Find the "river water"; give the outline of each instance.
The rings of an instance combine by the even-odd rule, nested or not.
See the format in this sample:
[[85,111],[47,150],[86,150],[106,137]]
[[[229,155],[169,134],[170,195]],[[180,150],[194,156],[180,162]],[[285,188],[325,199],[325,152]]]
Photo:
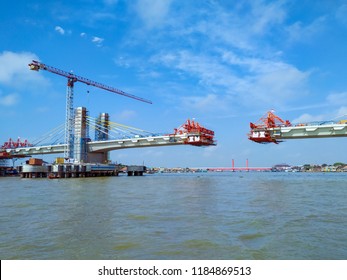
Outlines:
[[147,259],[248,259],[333,259],[347,259],[347,174],[339,173],[314,173],[222,172],[220,173],[166,174],[147,175],[142,177],[129,177],[125,176],[94,178],[62,179],[53,180],[39,179],[0,178],[0,259],[112,259],[138,260]]

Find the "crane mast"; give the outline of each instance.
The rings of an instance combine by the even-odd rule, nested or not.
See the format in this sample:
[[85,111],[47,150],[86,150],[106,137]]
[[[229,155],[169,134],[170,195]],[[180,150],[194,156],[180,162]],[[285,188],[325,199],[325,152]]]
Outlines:
[[66,114],[65,121],[66,119],[65,128],[65,143],[67,144],[66,148],[64,152],[64,157],[67,158],[73,158],[74,141],[73,134],[73,124],[74,126],[73,119],[73,102],[74,86],[74,82],[73,78],[68,78],[67,88],[66,99]]
[[38,70],[45,70],[50,72],[67,78],[66,106],[65,129],[65,138],[66,148],[64,151],[64,158],[73,158],[74,150],[73,152],[74,147],[73,126],[74,126],[73,121],[74,117],[73,108],[73,104],[74,86],[75,82],[79,82],[109,91],[110,92],[114,93],[140,101],[151,104],[153,103],[151,101],[125,92],[121,90],[102,84],[80,76],[74,74],[48,65],[32,59],[32,63],[28,64],[30,70],[40,71]]

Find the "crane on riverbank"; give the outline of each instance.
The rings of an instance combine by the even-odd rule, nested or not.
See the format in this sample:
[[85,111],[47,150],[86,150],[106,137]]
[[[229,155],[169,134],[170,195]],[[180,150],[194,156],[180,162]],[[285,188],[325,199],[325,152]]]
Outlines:
[[30,70],[38,71],[41,70],[45,70],[50,72],[67,78],[66,108],[65,129],[65,137],[66,149],[64,153],[65,158],[73,158],[73,143],[74,139],[73,130],[73,123],[74,119],[73,115],[74,111],[73,105],[74,87],[75,82],[81,82],[88,85],[92,86],[134,99],[143,102],[151,104],[153,103],[151,101],[125,92],[121,90],[91,80],[60,69],[56,68],[35,60],[32,60],[32,62],[28,64]]

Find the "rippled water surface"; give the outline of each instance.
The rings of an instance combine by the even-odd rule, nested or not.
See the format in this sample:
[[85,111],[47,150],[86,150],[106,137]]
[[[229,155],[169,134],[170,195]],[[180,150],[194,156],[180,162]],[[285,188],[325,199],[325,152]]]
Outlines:
[[141,177],[111,177],[49,180],[41,179],[0,178],[0,259],[269,259],[347,259],[347,174],[333,173],[308,174],[304,173],[282,173],[225,172],[221,173],[171,174],[148,175]]

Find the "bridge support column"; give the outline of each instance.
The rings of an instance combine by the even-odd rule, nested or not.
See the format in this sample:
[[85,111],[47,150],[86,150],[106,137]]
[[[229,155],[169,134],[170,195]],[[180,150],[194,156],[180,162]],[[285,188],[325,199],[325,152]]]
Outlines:
[[91,163],[104,163],[102,164],[108,163],[109,159],[108,157],[109,153],[107,152],[97,152],[99,153],[94,152],[92,153],[88,153],[88,162]]
[[87,120],[87,109],[84,107],[78,107],[75,111],[75,126],[74,147],[74,160],[78,162],[87,162],[87,157],[86,142],[88,137]]
[[143,176],[143,174],[146,170],[146,167],[144,166],[128,166],[127,168],[127,172],[128,176]]
[[[109,137],[108,135],[110,126],[109,123],[109,114],[107,113],[100,113],[96,121],[97,130],[96,128],[95,131],[95,141],[106,141],[110,138]],[[89,154],[89,155],[92,159],[94,156],[94,160],[92,160],[90,162],[107,163],[109,162],[109,152],[103,152],[98,154],[98,161],[95,160],[96,159],[96,155],[92,154],[94,155]]]

